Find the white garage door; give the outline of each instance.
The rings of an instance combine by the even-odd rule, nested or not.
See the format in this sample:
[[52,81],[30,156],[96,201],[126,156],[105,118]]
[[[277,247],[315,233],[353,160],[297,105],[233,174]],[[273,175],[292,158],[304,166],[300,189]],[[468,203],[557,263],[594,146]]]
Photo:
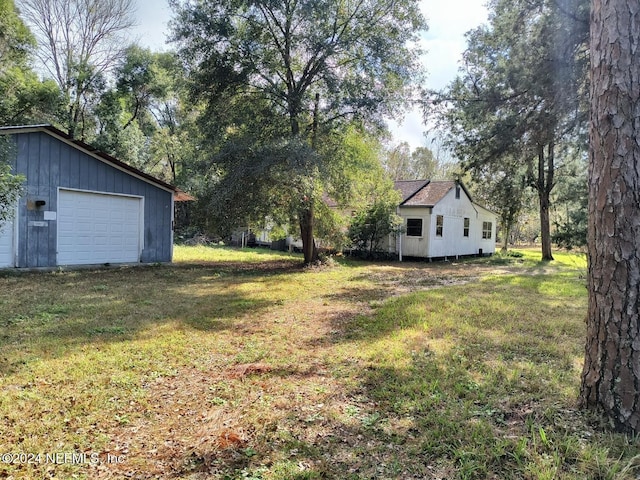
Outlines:
[[0,268],[14,266],[13,259],[13,220],[10,220],[4,223],[0,222]]
[[58,220],[57,256],[58,265],[67,265],[134,262],[139,262],[142,245],[141,235],[142,229],[142,199],[137,197],[59,190],[57,221]]

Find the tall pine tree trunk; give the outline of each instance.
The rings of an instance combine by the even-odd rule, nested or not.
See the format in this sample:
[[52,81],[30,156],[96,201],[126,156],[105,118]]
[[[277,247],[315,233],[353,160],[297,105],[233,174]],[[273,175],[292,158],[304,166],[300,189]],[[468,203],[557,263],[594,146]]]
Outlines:
[[602,409],[617,431],[640,433],[640,146],[640,7],[638,0],[593,0],[591,30],[591,111],[589,189],[589,224],[588,241],[589,263],[589,307],[587,323],[587,337],[580,400],[583,407]]

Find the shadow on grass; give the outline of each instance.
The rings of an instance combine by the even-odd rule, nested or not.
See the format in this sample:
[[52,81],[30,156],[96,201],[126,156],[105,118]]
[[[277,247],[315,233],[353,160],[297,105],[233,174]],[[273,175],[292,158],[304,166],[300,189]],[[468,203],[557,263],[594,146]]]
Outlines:
[[[351,386],[339,392],[338,403],[326,408],[336,400],[336,392],[328,393],[320,404],[297,404],[268,414],[268,424],[259,426],[242,450],[205,452],[203,457],[216,458],[212,466],[197,458],[185,458],[181,475],[197,472],[215,473],[225,478],[262,478],[257,474],[268,464],[271,479],[309,478],[362,479],[368,478],[409,479],[461,478],[468,479],[495,478],[540,478],[545,475],[528,477],[538,466],[542,469],[549,458],[555,459],[548,471],[573,472],[575,466],[590,454],[579,442],[566,438],[579,426],[583,428],[584,419],[571,408],[572,401],[553,388],[553,380],[545,370],[526,372],[537,380],[541,389],[551,389],[541,399],[520,375],[504,376],[502,371],[479,375],[473,361],[461,347],[442,355],[425,348],[411,352],[409,360],[401,367],[380,361],[363,366],[349,362],[336,366]],[[310,372],[283,369],[270,371],[266,376],[281,377],[284,382],[304,380]],[[540,428],[546,432],[547,444],[540,440]]]
[[[332,365],[335,377],[344,380],[345,390],[339,392],[340,406],[324,412],[319,401],[316,407],[291,408],[276,419],[273,431],[266,427],[255,440],[256,459],[246,460],[240,471],[224,463],[217,465],[234,478],[260,471],[258,465],[271,464],[274,458],[295,468],[306,468],[303,478],[363,479],[368,478],[407,479],[454,478],[583,478],[598,461],[600,470],[615,469],[620,457],[631,458],[634,450],[628,446],[615,451],[584,444],[593,434],[583,413],[575,410],[575,397],[579,377],[574,360],[582,354],[582,312],[584,295],[575,279],[564,276],[504,276],[470,284],[413,293],[384,301],[368,315],[333,315],[331,334],[323,343],[349,345],[359,354]],[[268,374],[297,382],[313,377],[313,372],[277,368]],[[332,297],[346,302],[379,299],[372,289]],[[269,478],[294,478],[292,473]],[[270,472],[279,469],[277,460]]]
[[[583,445],[592,434],[586,416],[575,409],[574,397],[567,393],[567,384],[577,384],[576,375],[541,362],[504,361],[502,365],[488,364],[480,351],[463,342],[445,352],[436,352],[425,346],[413,345],[405,350],[409,361],[400,361],[402,367],[390,362],[383,352],[373,355],[367,365],[346,362],[335,367],[352,387],[339,394],[343,405],[331,412],[311,414],[309,410],[294,409],[279,420],[277,434],[265,433],[265,437],[256,440],[263,448],[255,460],[245,465],[246,470],[270,457],[295,459],[296,465],[307,465],[309,478],[362,479],[366,478],[409,479],[559,478],[580,478],[594,466],[589,464],[597,454],[603,470],[612,467],[622,454],[631,459],[634,449],[630,446],[604,454],[598,452],[598,445]],[[273,375],[286,375],[295,372],[273,371]],[[582,473],[576,468],[587,465]]]
[[266,262],[255,266],[230,262],[219,262],[214,265],[192,265],[148,267],[126,267],[97,270],[83,270],[47,273],[38,272],[6,275],[0,278],[0,373],[4,375],[14,373],[33,361],[66,355],[86,345],[128,341],[136,338],[141,332],[169,323],[203,332],[211,332],[233,328],[236,320],[250,314],[257,313],[272,305],[274,301],[262,298],[254,298],[244,284],[298,269],[292,262]]
[[496,374],[481,381],[472,362],[458,350],[439,356],[426,350],[414,354],[408,367],[398,368],[387,365],[372,365],[358,375],[362,387],[348,394],[353,403],[355,414],[350,426],[336,425],[336,439],[343,438],[326,447],[335,458],[345,458],[344,449],[354,448],[367,452],[367,456],[356,458],[337,467],[345,473],[356,469],[360,474],[357,478],[460,478],[471,479],[494,478],[526,478],[531,463],[540,462],[556,454],[558,470],[571,472],[582,451],[576,443],[571,451],[567,447],[560,457],[552,444],[523,448],[523,442],[536,443],[535,435],[539,428],[544,428],[553,442],[560,440],[575,424],[576,413],[567,413],[572,401],[557,394],[545,391],[543,401],[520,383],[521,378],[505,379]]

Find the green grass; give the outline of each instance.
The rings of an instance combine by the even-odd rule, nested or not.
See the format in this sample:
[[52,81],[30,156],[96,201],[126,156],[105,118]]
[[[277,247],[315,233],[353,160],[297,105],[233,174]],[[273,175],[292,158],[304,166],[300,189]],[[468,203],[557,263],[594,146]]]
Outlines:
[[239,262],[252,264],[269,261],[290,260],[299,259],[298,255],[264,249],[255,249],[247,248],[242,250],[220,247],[196,246],[190,247],[176,246],[174,250],[174,263],[186,263],[193,262],[199,264],[206,262]]
[[[260,250],[176,246],[175,265],[83,271],[0,275],[0,454],[24,454],[0,457],[0,478],[92,478],[343,479],[632,479],[640,472],[638,441],[608,432],[594,414],[576,409],[585,333],[586,294],[584,256],[554,252],[555,262],[539,262],[539,252],[520,251],[521,256],[501,256],[450,263],[372,263],[340,260],[334,267],[300,268],[300,256]],[[71,462],[71,454],[87,453],[86,462]]]

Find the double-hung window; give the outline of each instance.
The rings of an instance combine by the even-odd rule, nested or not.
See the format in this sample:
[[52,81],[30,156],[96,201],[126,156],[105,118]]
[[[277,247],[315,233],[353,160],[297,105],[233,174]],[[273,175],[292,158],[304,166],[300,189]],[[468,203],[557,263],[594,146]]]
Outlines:
[[491,239],[492,237],[492,222],[483,222],[482,237],[484,239]]
[[443,235],[443,231],[444,219],[443,215],[437,215],[436,218],[436,236],[438,237],[442,237]]

